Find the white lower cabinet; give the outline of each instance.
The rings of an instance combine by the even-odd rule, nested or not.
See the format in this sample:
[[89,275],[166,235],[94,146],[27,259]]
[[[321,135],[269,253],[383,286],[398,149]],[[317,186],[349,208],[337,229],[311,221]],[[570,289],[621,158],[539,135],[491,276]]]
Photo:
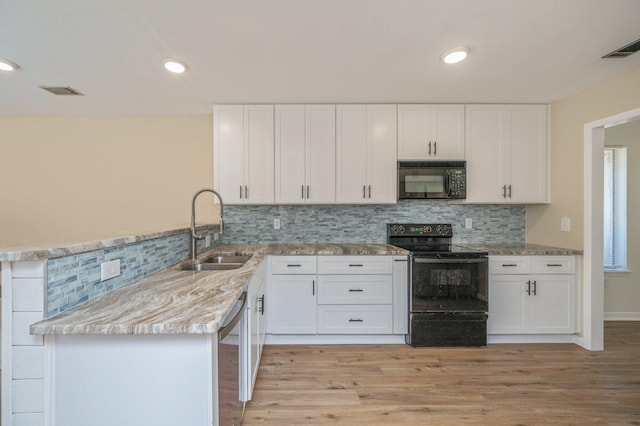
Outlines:
[[576,330],[576,297],[575,256],[490,256],[489,267],[489,303],[488,334],[573,334]]
[[247,401],[251,400],[260,362],[262,350],[264,345],[266,329],[265,304],[266,280],[266,265],[263,263],[255,274],[250,283],[247,294],[247,319],[246,323],[247,349],[245,383],[243,388],[244,392],[243,400]]
[[[337,335],[341,334],[364,335],[404,335],[407,331],[407,256],[273,256],[271,260],[271,277],[267,296],[269,315],[268,333],[276,334]],[[303,274],[295,273],[304,270]]]
[[274,334],[315,334],[317,330],[316,321],[316,280],[315,275],[272,275],[268,298],[270,326],[270,332]]

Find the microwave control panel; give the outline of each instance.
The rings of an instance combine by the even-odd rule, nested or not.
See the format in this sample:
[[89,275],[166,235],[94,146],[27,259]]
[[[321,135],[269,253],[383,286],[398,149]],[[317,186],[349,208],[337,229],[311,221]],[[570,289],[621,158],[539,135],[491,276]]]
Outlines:
[[466,198],[466,174],[464,170],[450,170],[450,198],[462,199]]

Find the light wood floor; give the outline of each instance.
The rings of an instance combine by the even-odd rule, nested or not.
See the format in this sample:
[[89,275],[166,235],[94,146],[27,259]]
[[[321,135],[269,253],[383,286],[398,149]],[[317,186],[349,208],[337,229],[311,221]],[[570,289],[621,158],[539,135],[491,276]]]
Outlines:
[[485,348],[412,348],[406,345],[274,346],[265,347],[253,398],[247,406],[242,426],[259,425],[338,424],[343,425],[407,425],[478,424],[488,425],[525,424],[607,424],[612,425],[633,424],[640,425],[640,322],[608,322],[605,326],[605,351],[592,353],[572,344],[491,345]]

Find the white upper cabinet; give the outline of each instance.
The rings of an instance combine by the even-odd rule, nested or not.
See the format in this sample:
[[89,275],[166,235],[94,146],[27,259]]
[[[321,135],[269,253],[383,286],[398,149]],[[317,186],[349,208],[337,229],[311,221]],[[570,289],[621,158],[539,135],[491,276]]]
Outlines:
[[549,202],[548,189],[548,138],[547,107],[543,105],[466,105],[466,144],[465,149],[467,164],[467,202],[488,203],[542,203]]
[[318,204],[335,202],[335,105],[275,105],[275,202],[279,204],[292,204],[311,203]]
[[214,188],[220,192],[226,204],[274,204],[274,114],[272,105],[215,105],[214,110]]
[[464,105],[446,104],[407,104],[398,106],[398,160],[465,160],[465,143],[464,139],[465,127],[465,112]]
[[368,203],[397,203],[397,113],[395,105],[336,105],[336,202],[341,203],[357,204]]

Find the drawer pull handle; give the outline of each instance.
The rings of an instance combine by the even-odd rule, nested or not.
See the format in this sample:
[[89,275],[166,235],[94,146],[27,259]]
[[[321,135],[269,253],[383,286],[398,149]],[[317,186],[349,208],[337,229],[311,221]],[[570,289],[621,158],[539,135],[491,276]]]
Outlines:
[[519,265],[515,264],[502,264],[502,267],[516,267]]
[[527,294],[530,295],[531,295],[531,281],[527,281]]
[[287,264],[287,267],[300,267],[303,265],[299,264]]
[[349,319],[349,322],[363,322],[363,320],[361,319]]
[[561,267],[564,265],[560,264],[548,264],[545,266],[550,267]]
[[349,264],[349,267],[362,267],[365,265],[361,264]]
[[365,290],[361,289],[349,289],[349,292],[362,292]]

